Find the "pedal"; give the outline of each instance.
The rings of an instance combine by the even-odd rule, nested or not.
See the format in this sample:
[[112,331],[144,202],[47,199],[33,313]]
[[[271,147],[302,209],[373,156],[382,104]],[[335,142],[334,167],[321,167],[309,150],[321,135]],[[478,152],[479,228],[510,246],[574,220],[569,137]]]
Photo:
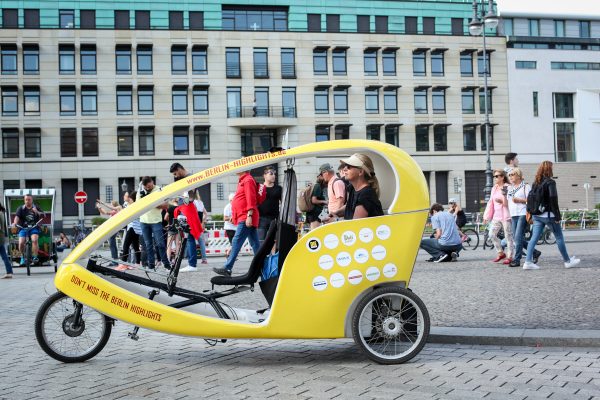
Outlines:
[[135,331],[133,332],[129,332],[128,335],[129,338],[135,341],[138,341],[139,337]]
[[227,341],[227,339],[221,339],[220,342],[222,343],[226,343]]

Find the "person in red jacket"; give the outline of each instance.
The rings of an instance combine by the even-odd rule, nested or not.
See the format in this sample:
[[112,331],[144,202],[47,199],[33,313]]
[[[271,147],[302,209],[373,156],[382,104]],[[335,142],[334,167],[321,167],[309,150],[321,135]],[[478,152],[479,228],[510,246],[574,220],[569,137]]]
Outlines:
[[247,237],[255,255],[260,246],[257,228],[259,224],[259,217],[258,206],[261,195],[258,191],[257,183],[247,170],[237,174],[239,177],[238,186],[232,202],[232,221],[236,226],[236,232],[233,239],[231,251],[224,266],[220,268],[213,267],[213,271],[218,274],[223,275],[230,276],[235,261],[240,251],[243,244]]
[[199,217],[197,209],[193,201],[195,197],[195,192],[193,191],[186,192],[183,197],[183,204],[174,209],[174,217],[177,218],[181,213],[185,216],[190,229],[187,240],[188,252],[188,266],[180,269],[180,272],[192,272],[197,270],[197,260],[196,243],[203,232],[203,228]]

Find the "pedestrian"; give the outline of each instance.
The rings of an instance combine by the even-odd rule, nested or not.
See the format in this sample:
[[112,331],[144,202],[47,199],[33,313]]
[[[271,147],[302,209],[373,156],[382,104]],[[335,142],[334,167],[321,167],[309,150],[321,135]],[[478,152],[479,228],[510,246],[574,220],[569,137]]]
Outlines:
[[183,204],[178,206],[174,211],[174,217],[178,218],[181,213],[185,216],[187,223],[190,228],[187,238],[188,256],[188,266],[180,269],[181,272],[193,272],[197,270],[197,261],[196,242],[200,239],[203,232],[203,229],[198,211],[194,202],[195,190],[191,190],[183,194]]
[[[126,226],[121,253],[121,261],[125,262],[129,261],[131,248],[134,250],[134,259],[136,264],[140,264],[142,261],[142,254],[140,248],[140,236],[142,233],[139,218],[136,218]],[[125,199],[128,206],[136,201],[137,196],[137,192],[135,190]],[[124,264],[119,264],[116,269],[120,270],[131,269]]]
[[[231,247],[232,241],[236,231],[237,226],[233,223],[232,212],[232,202],[234,198],[235,194],[231,192],[228,197],[228,202],[224,209],[224,229],[230,245]],[[228,256],[231,250],[230,246],[225,252],[225,255]]]
[[[327,207],[330,215],[337,215],[346,202],[346,186],[341,178],[336,175],[333,167],[328,163],[320,165],[319,172],[323,177],[324,181],[327,185],[327,196],[328,202]],[[334,219],[328,219],[323,222],[330,222]]]
[[[114,217],[118,213],[124,208],[115,200],[113,200],[110,205],[103,202],[98,198],[96,202],[96,207],[101,215],[106,215],[110,218]],[[111,254],[111,258],[114,260],[118,259],[118,250],[116,240],[117,232],[109,238],[109,242]]]
[[218,274],[223,275],[230,276],[235,262],[245,240],[248,239],[255,255],[260,246],[257,229],[259,220],[259,214],[257,206],[257,183],[248,171],[237,172],[239,178],[238,185],[232,204],[232,216],[233,222],[236,226],[236,231],[232,243],[232,248],[224,266],[220,268],[213,267],[213,271]]
[[[148,265],[148,268],[155,269],[155,245],[158,251],[158,256],[162,261],[163,265],[166,269],[170,269],[171,265],[166,254],[166,248],[162,223],[162,210],[166,208],[166,204],[161,204],[147,212],[140,217],[140,223],[144,239]],[[144,176],[141,182],[146,195],[160,191],[160,188],[154,184],[154,180],[148,176]]]
[[310,224],[310,230],[314,229],[320,226],[322,222],[320,218],[323,212],[329,214],[327,207],[328,202],[326,198],[327,191],[327,187],[322,174],[319,174],[314,185],[313,186],[311,196],[311,200],[313,207],[311,210],[306,212],[306,222]]
[[519,164],[519,161],[517,157],[519,155],[516,153],[510,152],[505,155],[505,161],[506,167],[505,165],[504,171],[507,175],[513,168],[517,168]]
[[[564,240],[563,233],[560,225],[561,215],[558,203],[558,195],[555,181],[552,179],[553,173],[553,163],[550,161],[543,161],[538,168],[532,188],[532,193],[541,189],[542,196],[540,205],[544,210],[540,213],[532,216],[533,222],[533,231],[527,249],[527,258],[522,268],[527,270],[540,268],[534,261],[534,252],[536,244],[542,233],[546,225],[554,234],[559,251],[563,259],[565,268],[574,267],[580,263],[580,259],[573,256],[569,257]],[[527,204],[529,210],[531,205]]]
[[12,263],[8,256],[6,246],[6,241],[7,233],[5,229],[6,225],[5,216],[6,209],[4,207],[2,203],[0,203],[0,258],[2,259],[5,266],[6,272],[0,279],[11,279],[13,276]]
[[67,236],[64,232],[60,232],[59,237],[59,238],[55,243],[55,248],[57,252],[62,252],[67,249],[71,248],[71,243]]
[[428,261],[439,263],[450,259],[453,261],[457,259],[459,253],[462,248],[462,243],[455,220],[453,215],[445,211],[442,205],[438,203],[434,203],[430,208],[431,222],[434,233],[432,238],[421,239],[420,248],[426,251],[432,256]]
[[[484,225],[490,222],[489,234],[498,256],[492,261],[496,263],[504,259],[503,264],[509,265],[512,260],[514,245],[510,212],[508,208],[508,201],[507,197],[508,189],[508,184],[504,170],[500,169],[493,170],[493,176],[495,180],[495,184],[492,189],[489,200],[484,213]],[[500,238],[498,236],[500,229],[503,229],[507,244],[508,251],[505,253],[502,247]]]
[[[207,217],[207,212],[199,192],[195,191],[196,194],[193,202],[197,210],[198,216],[203,228]],[[202,257],[201,264],[208,264],[207,258],[206,247],[204,236],[203,232],[197,239],[197,241],[201,251],[201,259]],[[188,255],[191,255],[191,249],[190,252]]]
[[282,198],[282,187],[275,183],[276,179],[276,170],[271,166],[265,168],[263,172],[264,184],[263,190],[266,190],[266,196],[263,202],[258,206],[259,214],[259,220],[258,233],[261,244],[264,240],[269,227],[272,221],[278,219],[280,205]]

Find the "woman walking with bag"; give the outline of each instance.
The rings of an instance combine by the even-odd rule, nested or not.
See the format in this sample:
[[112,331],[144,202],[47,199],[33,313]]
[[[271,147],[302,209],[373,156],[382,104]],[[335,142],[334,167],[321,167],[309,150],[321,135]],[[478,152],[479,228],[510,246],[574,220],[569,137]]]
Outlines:
[[[507,198],[508,190],[505,172],[501,169],[497,169],[493,171],[493,176],[495,180],[495,184],[492,189],[490,197],[484,213],[484,224],[491,220],[490,236],[498,255],[492,262],[498,262],[504,259],[506,260],[502,264],[509,265],[512,260],[514,245],[512,232],[511,217],[508,207],[508,200]],[[508,251],[504,253],[498,233],[502,227],[504,230]]]
[[[543,161],[537,171],[534,183],[533,182],[532,193],[542,193],[539,197],[539,204],[530,204],[526,205],[528,210],[536,209],[540,213],[532,216],[533,220],[533,231],[528,245],[526,261],[522,268],[527,270],[540,268],[537,264],[533,262],[533,256],[536,244],[542,233],[545,226],[547,226],[551,229],[555,236],[557,245],[562,257],[566,268],[570,268],[579,264],[581,260],[574,257],[569,257],[565,244],[560,222],[561,218],[560,210],[558,204],[558,196],[555,182],[552,178],[553,174],[553,163],[549,161]],[[533,200],[528,199],[528,204]]]
[[[523,181],[522,172],[519,168],[513,167],[508,174],[511,185],[509,187],[507,196],[509,209],[512,221],[512,228],[515,247],[514,256],[513,260],[509,264],[510,267],[519,267],[524,247],[527,250],[528,244],[524,236],[527,225],[526,213],[527,196],[532,188]],[[537,260],[542,253],[535,249],[533,259]]]

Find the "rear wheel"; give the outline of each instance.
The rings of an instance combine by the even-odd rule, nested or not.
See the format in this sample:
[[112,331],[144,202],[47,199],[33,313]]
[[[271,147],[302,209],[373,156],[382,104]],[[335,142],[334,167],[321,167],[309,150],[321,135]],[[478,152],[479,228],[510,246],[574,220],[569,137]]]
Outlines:
[[556,243],[556,238],[553,231],[552,230],[548,230],[544,235],[544,240],[546,244],[552,245]]
[[467,250],[474,250],[478,247],[479,243],[479,236],[475,230],[470,228],[464,230],[463,233],[467,238],[462,244],[464,249]]
[[418,354],[426,343],[430,328],[430,321],[427,309],[421,299],[409,290],[398,286],[387,286],[375,290],[367,294],[359,303],[353,315],[352,327],[353,337],[356,343],[369,358],[381,364],[397,364],[406,362]]

